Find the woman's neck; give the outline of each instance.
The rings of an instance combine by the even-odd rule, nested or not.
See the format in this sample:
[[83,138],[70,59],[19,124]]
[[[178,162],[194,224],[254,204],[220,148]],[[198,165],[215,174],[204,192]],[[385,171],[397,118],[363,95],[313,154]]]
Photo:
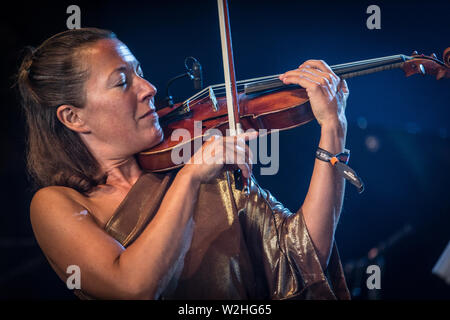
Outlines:
[[128,188],[134,185],[134,184],[143,173],[142,169],[138,165],[134,156],[124,159],[116,160],[105,160],[101,161],[102,168],[107,175],[106,184],[111,186]]

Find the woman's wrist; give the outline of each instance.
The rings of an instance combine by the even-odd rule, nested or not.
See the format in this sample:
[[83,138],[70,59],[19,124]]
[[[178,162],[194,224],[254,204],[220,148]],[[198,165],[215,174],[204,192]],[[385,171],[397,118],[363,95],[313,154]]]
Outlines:
[[346,137],[347,129],[347,121],[345,117],[341,118],[343,117],[337,118],[330,120],[321,123],[321,133],[324,134],[332,134],[339,138],[344,138]]
[[321,137],[320,142],[318,146],[334,154],[340,153],[344,150],[345,146],[347,130],[347,124],[346,119],[339,119],[341,120],[336,120],[322,123],[321,128]]
[[194,172],[195,171],[191,169],[190,166],[185,166],[178,172],[177,177],[177,178],[181,179],[187,183],[193,188],[199,188],[201,183],[200,179],[197,178]]
[[319,124],[323,127],[342,126],[346,126],[347,122],[346,116],[345,113],[344,113],[340,112],[342,113],[331,115],[329,115],[329,116],[322,119],[320,119]]

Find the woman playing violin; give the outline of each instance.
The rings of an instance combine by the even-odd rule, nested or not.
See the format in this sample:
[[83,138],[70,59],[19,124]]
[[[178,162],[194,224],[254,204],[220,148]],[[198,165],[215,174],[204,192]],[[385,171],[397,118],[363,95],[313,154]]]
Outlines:
[[[150,219],[126,243],[107,230],[117,212],[139,210],[145,201],[138,197],[156,197],[157,183],[145,189],[139,181],[145,177],[162,177],[145,171],[136,160],[135,155],[159,143],[163,135],[154,106],[156,88],[145,79],[141,65],[124,43],[108,30],[84,28],[60,33],[48,39],[24,58],[18,74],[18,83],[28,126],[28,161],[29,171],[40,188],[32,199],[30,213],[33,230],[40,246],[52,267],[64,282],[68,278],[67,267],[75,264],[81,270],[81,286],[77,293],[81,298],[112,299],[247,299],[251,298],[274,299],[349,299],[334,238],[342,206],[345,184],[329,163],[316,159],[307,196],[295,214],[286,209],[252,179],[250,196],[245,197],[233,187],[232,178],[224,169],[226,151],[232,151],[240,161],[235,163],[245,177],[250,177],[252,168],[247,149],[235,145],[235,139],[253,139],[257,136],[248,132],[237,137],[216,137],[203,145],[201,152],[208,146],[223,146],[219,161],[205,161],[201,164],[188,163],[174,173]],[[345,105],[348,94],[347,84],[334,74],[324,61],[308,60],[296,69],[286,72],[279,77],[286,84],[297,84],[306,89],[313,112],[321,128],[319,147],[337,155],[344,150],[346,135]]]

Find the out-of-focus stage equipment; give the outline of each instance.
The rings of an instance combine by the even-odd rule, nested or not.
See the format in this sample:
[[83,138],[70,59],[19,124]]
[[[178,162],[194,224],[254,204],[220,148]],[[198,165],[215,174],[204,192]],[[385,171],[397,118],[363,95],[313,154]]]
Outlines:
[[449,286],[450,284],[450,240],[444,251],[433,268],[432,273],[443,279]]
[[367,273],[367,267],[371,265],[377,265],[381,271],[381,276],[383,273],[383,268],[385,263],[384,252],[388,250],[401,240],[413,232],[413,227],[408,224],[384,241],[380,243],[375,247],[369,250],[366,257],[365,255],[359,259],[348,262],[344,268],[350,291],[353,298],[358,299],[378,300],[382,298],[381,290],[375,289],[368,289],[366,280],[369,275]]

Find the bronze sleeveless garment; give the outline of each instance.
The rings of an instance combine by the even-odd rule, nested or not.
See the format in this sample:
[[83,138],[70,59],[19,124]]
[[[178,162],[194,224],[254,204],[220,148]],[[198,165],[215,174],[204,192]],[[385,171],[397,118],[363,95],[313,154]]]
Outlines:
[[[180,274],[172,279],[161,295],[160,299],[334,299],[351,299],[347,288],[336,244],[334,243],[328,267],[323,271],[304,222],[302,212],[292,213],[274,198],[268,191],[261,188],[252,180],[248,197],[235,187],[234,176],[225,171],[221,176],[209,183],[201,185],[199,195],[194,214],[194,232],[190,248],[186,254]],[[174,177],[176,172],[162,174],[146,173],[140,177],[106,225],[105,231],[126,247],[137,238],[156,213],[162,200]],[[82,299],[93,299],[85,293],[76,290],[76,295]]]

